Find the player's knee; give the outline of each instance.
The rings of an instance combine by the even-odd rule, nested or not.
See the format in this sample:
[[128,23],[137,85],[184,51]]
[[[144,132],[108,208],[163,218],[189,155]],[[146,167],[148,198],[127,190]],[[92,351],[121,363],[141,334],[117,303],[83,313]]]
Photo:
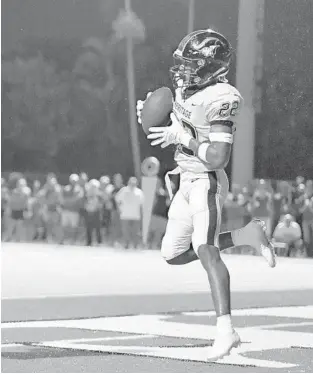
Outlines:
[[212,245],[206,244],[204,244],[199,246],[197,251],[198,255],[199,258],[203,266],[206,268],[214,267],[221,259],[220,254],[220,252],[218,248]]

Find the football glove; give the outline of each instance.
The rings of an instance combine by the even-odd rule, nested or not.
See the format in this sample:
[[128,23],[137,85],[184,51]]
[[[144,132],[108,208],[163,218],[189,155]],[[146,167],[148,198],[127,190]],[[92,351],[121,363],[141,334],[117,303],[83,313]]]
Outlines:
[[181,144],[185,146],[185,147],[189,147],[189,143],[192,138],[192,136],[186,132],[178,119],[173,112],[170,116],[172,124],[169,126],[157,127],[153,127],[149,128],[150,133],[147,137],[151,142],[151,146],[161,145],[161,148],[164,148],[172,144],[176,145],[177,144]]

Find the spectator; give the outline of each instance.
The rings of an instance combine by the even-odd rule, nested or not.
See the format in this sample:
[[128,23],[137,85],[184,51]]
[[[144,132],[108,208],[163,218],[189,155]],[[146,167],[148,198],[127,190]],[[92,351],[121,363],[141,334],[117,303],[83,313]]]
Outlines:
[[278,184],[278,189],[281,193],[282,194],[282,198],[281,215],[289,213],[291,211],[291,207],[292,199],[293,188],[291,183],[286,181],[280,181],[276,184]]
[[301,210],[302,216],[302,224],[303,238],[308,251],[308,255],[309,257],[313,257],[313,247],[312,249],[313,241],[313,197],[310,193],[305,196],[304,204]]
[[85,190],[85,188],[89,180],[89,179],[88,175],[84,172],[82,172],[81,174],[80,172],[79,179],[79,184],[81,187],[81,188]]
[[253,195],[251,203],[251,212],[252,218],[257,218],[265,222],[268,237],[271,235],[271,229],[272,223],[271,225],[272,207],[272,197],[270,192],[268,191],[265,180],[261,179],[259,182],[257,187]]
[[294,215],[296,221],[300,226],[302,231],[302,211],[305,200],[305,185],[306,184],[302,183],[298,185],[294,191],[291,206],[290,206],[292,214]]
[[110,230],[110,241],[112,245],[116,246],[120,242],[120,238],[122,237],[121,225],[120,216],[117,204],[115,199],[117,194],[124,186],[123,182],[123,178],[121,174],[115,174],[113,177],[112,203],[112,209]]
[[8,228],[8,240],[13,240],[19,242],[26,240],[27,236],[26,231],[27,227],[24,221],[30,217],[29,203],[31,195],[31,191],[27,184],[26,179],[22,178],[17,181],[16,186],[13,190],[9,198],[8,203],[9,214],[10,216]]
[[305,180],[306,179],[302,176],[297,176],[295,181],[296,189],[302,184],[304,184]]
[[83,206],[84,191],[79,184],[79,176],[76,174],[72,174],[69,178],[69,184],[63,188],[62,195],[62,209],[61,218],[62,226],[63,230],[61,243],[64,243],[65,239],[69,239],[70,243],[74,245],[77,241],[79,232],[80,216],[81,210]]
[[112,199],[113,201],[112,193],[114,189],[109,176],[102,176],[100,179],[100,190],[102,201],[102,226],[104,230],[104,235],[108,238],[109,234],[109,230],[111,225],[111,217],[113,206],[113,204]]
[[97,242],[100,245],[102,241],[101,238],[101,210],[102,206],[100,189],[100,185],[99,181],[93,179],[87,183],[86,188],[84,207],[86,213],[85,217],[86,239],[86,246],[92,246],[92,239],[93,233],[95,230]]
[[41,185],[40,181],[36,180],[35,180],[33,184],[32,195],[30,199],[30,208],[32,213],[31,228],[31,236],[33,240],[38,240],[43,238],[44,232],[43,209],[43,201],[41,197]]
[[36,195],[40,190],[41,188],[41,184],[39,180],[35,180],[33,183],[32,191],[32,195]]
[[249,223],[251,219],[250,208],[250,200],[244,189],[243,188],[243,192],[238,195],[237,199],[237,203],[240,209],[240,211],[239,211],[242,218],[242,226],[244,226]]
[[224,206],[224,218],[226,221],[226,227],[222,228],[229,231],[243,227],[245,219],[246,211],[246,209],[243,203],[242,198],[240,198],[240,202],[242,203],[242,206],[239,205],[237,200],[234,196],[233,193],[228,193]]
[[3,178],[1,178],[1,235],[3,239],[6,230],[7,224],[7,211],[9,199],[9,189],[8,189],[6,180]]
[[305,193],[308,198],[312,197],[313,195],[313,180],[307,180],[306,182]]
[[164,188],[160,179],[158,179],[154,204],[150,225],[149,236],[149,244],[150,248],[160,248],[162,239],[165,233],[167,222],[167,214],[170,203],[169,196],[167,192]]
[[[85,211],[84,202],[82,202],[79,211],[79,225],[78,229],[79,233],[79,241],[82,242],[85,240],[86,214],[88,213]],[[82,171],[79,175],[79,180],[78,184],[81,188],[81,192],[83,196],[83,198],[85,198],[87,185],[89,180],[87,173],[83,172]]]
[[231,191],[233,198],[234,201],[237,201],[238,195],[240,195],[242,193],[242,189],[241,189],[240,185],[236,184],[233,184],[231,190]]
[[284,199],[282,193],[276,188],[275,187],[276,190],[273,195],[272,198],[272,209],[273,207],[272,214],[272,230],[271,235],[273,235],[274,231],[278,224],[280,220],[282,212],[283,203]]
[[293,249],[298,250],[302,248],[303,244],[301,234],[301,230],[300,226],[294,219],[292,215],[288,214],[283,217],[283,221],[278,224],[274,231],[273,238],[275,242],[283,244],[287,251],[287,256],[289,257],[291,252]]
[[116,192],[116,191],[118,192],[123,186],[124,188],[123,178],[121,174],[118,173],[113,176],[113,186],[114,190],[112,191]]
[[102,190],[106,191],[106,193],[111,194],[114,188],[113,183],[112,185],[111,180],[109,176],[105,175],[100,178],[100,186]]
[[131,177],[128,182],[127,186],[122,188],[116,195],[116,201],[120,211],[120,215],[124,247],[128,249],[131,245],[135,248],[138,247],[140,239],[141,224],[142,218],[142,208],[144,199],[142,190],[137,187],[138,183],[137,179],[135,177]]
[[250,211],[251,205],[251,195],[248,187],[243,187],[242,191],[239,194],[237,200],[238,200],[238,204],[244,208],[244,217],[243,222],[244,220],[244,225],[247,225],[251,220],[251,215]]
[[19,180],[24,178],[24,175],[22,173],[18,172],[13,172],[12,174],[11,172],[8,178],[7,185],[10,191],[12,191],[15,187],[16,189],[17,183]]
[[58,183],[56,177],[52,173],[48,175],[45,184],[38,194],[38,203],[41,203],[42,207],[42,216],[44,224],[44,232],[42,238],[46,239],[48,243],[53,243],[58,242],[62,239],[62,234],[60,226],[61,220],[61,213],[62,191],[61,187]]

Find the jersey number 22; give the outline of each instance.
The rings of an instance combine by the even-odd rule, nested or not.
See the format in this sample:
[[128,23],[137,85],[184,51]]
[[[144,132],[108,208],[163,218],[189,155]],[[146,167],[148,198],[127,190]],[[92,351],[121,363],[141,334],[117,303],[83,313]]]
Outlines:
[[237,113],[239,106],[239,101],[236,100],[232,102],[226,102],[221,105],[221,108],[218,113],[219,113],[219,116],[224,118],[225,117],[235,116]]

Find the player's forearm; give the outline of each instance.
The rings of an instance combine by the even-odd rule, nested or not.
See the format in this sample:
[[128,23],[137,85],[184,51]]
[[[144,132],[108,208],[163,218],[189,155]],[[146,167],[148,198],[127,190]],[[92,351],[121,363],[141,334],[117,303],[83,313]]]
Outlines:
[[226,167],[228,163],[230,155],[230,152],[221,152],[221,150],[217,148],[217,143],[202,143],[195,139],[190,139],[189,143],[188,148],[193,151],[196,156],[202,161],[210,165],[213,170],[217,169],[221,169]]

